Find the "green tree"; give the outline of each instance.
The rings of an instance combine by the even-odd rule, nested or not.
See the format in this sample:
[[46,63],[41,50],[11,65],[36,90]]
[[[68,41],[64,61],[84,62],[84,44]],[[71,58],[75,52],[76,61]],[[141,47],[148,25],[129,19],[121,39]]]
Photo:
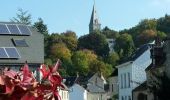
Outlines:
[[151,42],[153,42],[156,36],[157,36],[157,32],[155,30],[149,29],[151,30],[144,30],[140,33],[142,34],[137,35],[139,36],[135,38],[137,43],[136,44],[140,46],[140,45],[145,44]]
[[102,32],[97,32],[96,30],[96,32],[88,34],[88,35],[81,36],[78,40],[78,45],[79,49],[87,49],[92,50],[98,55],[104,57],[108,55],[109,53],[109,49],[108,44],[106,40],[106,37],[102,34],[100,33]]
[[69,67],[71,63],[71,51],[64,45],[66,44],[60,43],[56,43],[52,45],[50,49],[51,53],[50,51],[50,58],[52,58],[52,61],[55,62],[57,58],[58,59],[60,59],[63,63],[64,61],[63,65],[64,63],[64,67]]
[[106,26],[102,31],[102,35],[103,33],[107,38],[111,38],[114,39],[118,37],[119,35],[119,33],[115,31],[110,29]]
[[33,24],[35,25],[33,25],[38,31],[39,32],[43,34],[45,36],[49,35],[48,34],[48,32],[47,25],[43,23],[45,22],[41,19],[43,18],[38,18],[38,21]]
[[81,51],[77,51],[73,54],[72,59],[72,60],[75,72],[79,72],[80,75],[87,75],[89,71],[89,64],[88,59],[85,53]]
[[157,27],[157,20],[155,19],[143,19],[145,20],[141,20],[136,26],[129,29],[124,30],[119,33],[127,33],[131,34],[134,40],[135,46],[138,47],[139,47],[144,44],[154,40],[154,36],[156,35]]
[[89,67],[89,72],[92,73],[101,72],[102,73],[104,77],[108,77],[112,72],[112,70],[113,70],[111,65],[103,62],[103,61],[98,60],[94,60],[92,64],[91,62],[91,65]]
[[134,52],[135,48],[132,37],[130,34],[124,33],[126,34],[122,34],[116,39],[116,43],[114,47],[115,51],[118,53],[120,58],[125,58],[130,57],[133,52]]
[[117,65],[119,60],[120,60],[119,55],[115,52],[112,53],[111,52],[107,58],[106,57],[106,62],[109,64],[111,64],[113,68]]
[[158,31],[157,32],[157,36],[161,38],[162,39],[166,38],[167,36],[164,32]]
[[93,52],[89,50],[85,49],[86,50],[80,50],[73,53],[72,58],[73,68],[75,72],[74,74],[76,74],[76,72],[78,72],[82,75],[87,75],[88,74],[90,70],[89,71],[89,67],[96,59],[97,61],[97,55]]
[[61,34],[62,38],[62,42],[65,43],[68,48],[72,51],[78,50],[77,49],[78,40],[75,32],[69,31],[67,31]]
[[17,13],[15,18],[14,16],[11,20],[12,22],[23,23],[21,24],[31,25],[31,14],[28,13],[28,11],[22,11],[24,10],[20,8],[19,10],[18,8],[18,13]]
[[157,30],[165,33],[168,34],[170,33],[170,27],[169,29],[170,25],[170,16],[166,14],[164,17],[158,19],[157,26]]

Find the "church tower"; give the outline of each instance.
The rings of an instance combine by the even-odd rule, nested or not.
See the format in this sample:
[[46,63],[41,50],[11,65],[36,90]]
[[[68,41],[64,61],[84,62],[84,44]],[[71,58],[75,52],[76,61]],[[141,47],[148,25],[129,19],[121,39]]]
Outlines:
[[90,21],[89,26],[89,33],[91,33],[95,30],[101,30],[101,23],[100,25],[99,19],[97,15],[96,6],[95,8],[95,3],[94,3],[92,12]]

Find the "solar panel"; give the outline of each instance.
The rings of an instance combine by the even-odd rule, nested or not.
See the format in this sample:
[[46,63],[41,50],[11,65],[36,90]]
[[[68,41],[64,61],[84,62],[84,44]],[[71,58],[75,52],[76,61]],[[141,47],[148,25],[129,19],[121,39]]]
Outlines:
[[8,29],[10,30],[11,34],[20,34],[20,33],[16,25],[7,25]]
[[5,48],[0,48],[0,58],[8,58],[8,57],[4,49]]
[[23,25],[18,25],[19,30],[20,30],[22,35],[31,35],[31,33],[28,28],[27,26]]
[[25,40],[26,39],[13,39],[13,42],[15,46],[22,47],[28,47],[28,45]]
[[6,26],[7,25],[0,24],[0,34],[10,34]]
[[20,58],[20,56],[16,49],[17,48],[11,47],[6,48],[8,47],[5,48],[5,49],[7,53],[9,58]]

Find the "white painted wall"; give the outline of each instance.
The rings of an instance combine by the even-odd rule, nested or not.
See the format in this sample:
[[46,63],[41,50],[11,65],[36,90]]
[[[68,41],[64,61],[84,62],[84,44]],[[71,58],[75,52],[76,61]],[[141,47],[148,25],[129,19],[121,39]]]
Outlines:
[[[129,82],[127,77],[129,72],[130,74],[130,80],[132,79],[132,64],[130,61],[129,63],[124,66],[123,66],[119,68],[118,69],[118,76],[119,90],[119,100],[122,100],[122,96],[125,97],[126,96],[130,96],[130,98],[132,94],[132,90],[131,85],[132,85],[130,81],[130,88],[129,86],[128,88],[128,82]],[[126,86],[125,88],[125,83],[124,76],[126,73]],[[121,78],[121,74],[122,76],[123,80],[122,78],[123,83],[122,85]],[[123,84],[123,88],[122,86]]]
[[61,100],[69,100],[69,92],[66,90],[59,90],[59,94],[61,98]]
[[[127,62],[116,67],[118,67],[118,74],[119,90],[119,100],[122,100],[122,96],[123,96],[123,100],[129,100],[129,98],[132,98],[132,90],[138,86],[146,80],[146,75],[145,70],[151,63],[150,53],[150,49],[149,49],[146,51],[139,57],[134,61],[132,62]],[[125,80],[124,76],[126,73],[126,83],[128,86],[128,73],[130,73],[130,87],[124,87],[124,84]],[[121,84],[121,75],[124,75],[122,76],[123,78],[123,89],[121,86],[122,82]]]
[[87,100],[87,92],[84,88],[77,84],[74,84],[71,88],[70,86],[69,99],[70,100]]
[[103,75],[101,75],[98,73],[94,74],[88,81],[88,84],[87,89],[91,92],[104,92],[104,85],[106,84],[106,80],[104,79]]

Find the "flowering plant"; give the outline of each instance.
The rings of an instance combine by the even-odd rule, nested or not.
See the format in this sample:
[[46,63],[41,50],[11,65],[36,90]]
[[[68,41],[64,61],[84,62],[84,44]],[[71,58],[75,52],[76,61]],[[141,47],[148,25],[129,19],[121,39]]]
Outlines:
[[29,69],[29,67],[27,63],[25,64],[19,72],[13,71],[15,70],[6,69],[3,71],[1,71],[0,78],[0,100],[61,100],[61,99],[58,92],[59,92],[59,88],[64,88],[63,84],[62,83],[62,78],[58,72],[59,71],[57,71],[60,64],[59,63],[59,59],[56,64],[54,66],[48,67],[46,65],[42,64],[39,69],[39,70],[42,75],[42,81],[40,82],[38,82],[35,78],[33,74]]

